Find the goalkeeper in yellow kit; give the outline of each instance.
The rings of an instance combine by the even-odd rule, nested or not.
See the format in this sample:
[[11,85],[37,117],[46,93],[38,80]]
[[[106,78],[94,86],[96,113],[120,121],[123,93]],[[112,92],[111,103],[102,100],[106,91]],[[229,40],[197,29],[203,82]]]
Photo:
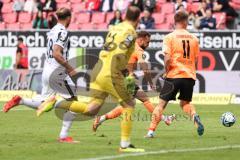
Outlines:
[[[99,56],[99,60],[95,66],[91,74],[91,81],[90,85],[91,91],[91,95],[92,99],[88,104],[78,101],[58,101],[54,98],[49,98],[49,100],[44,102],[39,108],[37,112],[38,117],[44,112],[48,111],[54,107],[67,109],[73,112],[81,113],[92,116],[97,114],[108,95],[110,95],[117,99],[120,104],[123,108],[121,124],[121,135],[120,152],[143,152],[145,149],[139,149],[134,147],[130,142],[130,135],[132,127],[132,122],[131,117],[133,113],[135,102],[132,96],[128,91],[124,83],[124,73],[127,69],[127,65],[130,57],[134,50],[135,45],[135,41],[137,34],[135,30],[138,24],[139,20],[140,12],[139,8],[131,6],[128,9],[126,14],[125,21],[117,25],[110,28],[106,38],[106,41],[102,50]],[[72,71],[72,75],[74,75],[76,71]]]

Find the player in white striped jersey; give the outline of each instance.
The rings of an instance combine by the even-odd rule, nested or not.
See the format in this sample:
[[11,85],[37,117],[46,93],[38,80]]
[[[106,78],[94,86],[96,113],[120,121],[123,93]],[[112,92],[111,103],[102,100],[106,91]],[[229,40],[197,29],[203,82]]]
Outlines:
[[[44,67],[42,75],[42,92],[40,97],[36,97],[32,99],[23,98],[19,96],[15,96],[9,101],[4,105],[3,110],[4,112],[8,112],[12,108],[18,105],[25,105],[29,107],[34,109],[38,109],[38,106],[43,102],[44,102],[47,97],[58,94],[62,96],[63,98],[68,99],[76,99],[75,90],[75,85],[72,81],[68,74],[69,72],[74,73],[74,70],[70,64],[68,64],[68,53],[70,46],[70,42],[68,36],[68,32],[66,28],[69,26],[71,19],[71,10],[64,8],[60,8],[56,13],[58,17],[58,22],[51,30],[47,35],[48,39],[47,52],[46,54],[47,58]],[[73,119],[77,116],[75,113],[68,111],[63,114],[63,125],[59,137],[59,141],[62,142],[74,143],[73,139],[68,136],[68,132],[72,124]]]

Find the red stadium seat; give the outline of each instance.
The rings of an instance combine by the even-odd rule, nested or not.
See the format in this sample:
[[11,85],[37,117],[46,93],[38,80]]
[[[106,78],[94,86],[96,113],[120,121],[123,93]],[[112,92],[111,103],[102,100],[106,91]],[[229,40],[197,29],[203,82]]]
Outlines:
[[105,13],[101,12],[96,12],[92,14],[92,17],[91,22],[97,24],[104,23],[105,21],[105,17],[106,17]]
[[173,14],[169,14],[165,15],[166,19],[166,21],[167,23],[172,25],[173,23],[174,25],[174,12]]
[[174,3],[166,3],[162,5],[162,13],[171,14],[169,13],[174,13],[175,12]]
[[20,24],[18,23],[13,23],[9,24],[6,24],[6,29],[11,30],[19,30],[20,28]]
[[225,13],[224,13],[218,12],[220,13],[215,13],[214,12],[213,17],[216,18],[217,24],[216,28],[219,29],[225,29],[226,27],[226,20],[227,18]]
[[232,2],[240,5],[240,1],[238,0],[232,0]]
[[19,22],[22,23],[27,23],[31,22],[32,18],[32,15],[26,12],[22,12],[20,13],[19,14]]
[[78,24],[75,23],[71,23],[68,28],[70,30],[79,30],[79,28]]
[[157,24],[155,25],[155,29],[165,30],[169,30],[170,28],[169,24],[165,23],[163,24]]
[[189,8],[191,9],[189,10],[195,13],[198,11],[200,4],[201,3],[196,2],[194,3],[192,3]]
[[4,3],[10,3],[12,1],[10,0],[0,0]]
[[161,13],[153,13],[152,16],[155,20],[155,24],[161,24],[165,22],[165,15]]
[[98,24],[97,27],[98,30],[106,30],[108,27],[108,23],[100,23],[102,24]]
[[9,23],[15,23],[17,20],[17,14],[15,13],[7,13],[3,14],[3,16],[4,22]]
[[69,0],[56,0],[57,3],[65,3]]
[[72,14],[71,21],[70,23],[76,23],[76,14]]
[[80,13],[76,15],[77,22],[82,24],[87,23],[90,21],[90,14],[88,13]]
[[2,22],[0,24],[0,30],[4,30],[5,28],[5,24],[6,23]]
[[87,23],[85,24],[79,24],[79,28],[82,30],[92,30],[97,29],[96,24]]
[[21,24],[20,25],[20,29],[23,30],[28,30],[32,29],[32,23],[23,23]]
[[12,7],[13,3],[4,3],[2,9],[2,13],[9,13],[13,12],[13,11]]
[[71,9],[71,3],[69,2],[65,2],[67,3],[59,3],[57,4],[57,8],[61,8],[64,7],[70,9]]
[[83,3],[78,3],[80,4],[75,3],[73,4],[71,4],[72,11],[75,13],[83,12],[87,10],[86,9]]
[[108,12],[106,15],[106,23],[109,23],[114,16],[114,13],[112,12]]
[[166,0],[157,0],[157,3],[161,3],[162,4],[166,3]]
[[[78,4],[82,3],[82,0],[70,0],[71,3],[75,3]],[[84,5],[85,8],[85,4],[81,4]]]
[[240,10],[240,3],[230,2],[230,5],[236,10]]

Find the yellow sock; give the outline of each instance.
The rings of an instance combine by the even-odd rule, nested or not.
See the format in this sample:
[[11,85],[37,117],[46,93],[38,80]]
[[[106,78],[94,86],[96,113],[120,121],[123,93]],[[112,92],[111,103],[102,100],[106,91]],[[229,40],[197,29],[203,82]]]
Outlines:
[[133,108],[129,108],[129,107],[127,108],[123,108],[122,114],[121,127],[121,141],[130,141],[130,137],[132,126],[132,118],[131,118],[132,116],[133,110],[134,112]]
[[88,108],[88,107],[87,103],[85,103],[78,101],[73,101],[70,106],[69,109],[70,111],[78,113],[83,113],[87,112]]

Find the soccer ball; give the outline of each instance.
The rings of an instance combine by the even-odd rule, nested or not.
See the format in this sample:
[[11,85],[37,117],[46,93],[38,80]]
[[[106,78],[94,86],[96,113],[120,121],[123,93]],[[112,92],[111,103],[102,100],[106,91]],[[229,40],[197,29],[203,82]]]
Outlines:
[[233,113],[229,112],[226,112],[222,114],[221,119],[221,123],[226,127],[231,127],[236,121],[236,119]]

